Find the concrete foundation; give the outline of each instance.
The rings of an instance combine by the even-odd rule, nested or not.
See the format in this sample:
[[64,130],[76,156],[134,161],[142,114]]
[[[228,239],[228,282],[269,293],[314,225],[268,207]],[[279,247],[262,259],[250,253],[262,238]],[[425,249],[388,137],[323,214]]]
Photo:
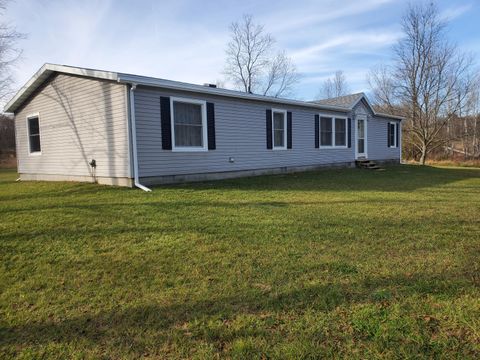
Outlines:
[[228,179],[242,177],[246,177],[277,174],[281,174],[307,171],[338,167],[355,167],[355,162],[343,162],[339,163],[334,163],[317,165],[303,166],[282,167],[265,169],[259,169],[209,173],[177,175],[172,175],[153,177],[146,177],[140,178],[140,182],[144,185],[148,186],[155,185],[179,183],[204,181]]
[[83,182],[96,183],[105,185],[109,185],[129,187],[133,187],[133,179],[127,178],[98,177],[94,178],[90,176],[65,175],[51,174],[30,174],[20,173],[20,181],[60,181]]

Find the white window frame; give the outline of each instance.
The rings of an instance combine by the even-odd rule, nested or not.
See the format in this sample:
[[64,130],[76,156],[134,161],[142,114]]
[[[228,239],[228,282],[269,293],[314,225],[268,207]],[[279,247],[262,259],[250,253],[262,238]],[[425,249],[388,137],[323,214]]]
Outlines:
[[[399,130],[399,126],[398,128],[399,123],[397,122],[389,122],[387,126],[394,125],[394,133],[393,137],[394,141],[394,145],[393,146],[391,145],[388,147],[393,148],[398,148],[397,138],[397,134]],[[399,137],[399,134],[398,135]]]
[[29,156],[38,156],[42,154],[42,151],[36,151],[32,152],[31,150],[30,137],[30,132],[29,119],[33,118],[37,118],[38,120],[39,129],[40,147],[42,150],[42,133],[40,129],[40,113],[36,112],[38,113],[33,113],[26,116],[26,126],[28,142],[28,152]]
[[[208,151],[208,131],[207,126],[206,105],[206,101],[202,100],[188,98],[176,97],[171,97],[170,100],[171,134],[172,142],[172,152],[203,152]],[[191,104],[201,105],[202,127],[202,146],[176,146],[175,141],[175,125],[174,118],[175,114],[174,106],[174,102],[190,103]]]
[[[319,148],[330,149],[343,149],[348,148],[348,119],[347,117],[339,116],[335,116],[328,114],[318,114],[319,116]],[[332,131],[332,145],[322,145],[321,141],[322,127],[321,122],[322,124],[321,117],[325,118],[329,118],[331,119]],[[336,119],[339,119],[344,120],[345,124],[345,145],[336,145],[335,137],[335,125]]]
[[[287,125],[287,110],[281,109],[272,109],[271,121],[272,127],[272,149],[275,150],[287,150],[287,130],[288,132]],[[274,118],[274,114],[276,113],[282,113],[284,116],[284,146],[275,146],[275,135]]]

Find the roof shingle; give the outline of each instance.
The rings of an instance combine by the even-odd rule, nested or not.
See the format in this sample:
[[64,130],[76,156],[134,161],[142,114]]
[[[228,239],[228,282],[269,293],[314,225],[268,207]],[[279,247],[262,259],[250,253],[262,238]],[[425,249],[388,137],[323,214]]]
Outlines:
[[365,96],[364,93],[354,93],[356,94],[351,94],[343,96],[333,98],[323,99],[312,101],[310,102],[315,103],[321,105],[326,105],[342,107],[350,109],[354,107],[356,103],[362,99]]

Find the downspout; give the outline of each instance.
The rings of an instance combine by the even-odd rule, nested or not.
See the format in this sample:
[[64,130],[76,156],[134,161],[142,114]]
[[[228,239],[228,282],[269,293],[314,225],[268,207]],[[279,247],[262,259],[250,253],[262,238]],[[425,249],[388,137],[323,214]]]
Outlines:
[[398,143],[400,153],[399,156],[400,160],[400,164],[402,164],[402,148],[403,150],[402,143],[402,120],[398,122],[398,130],[397,130],[399,133],[399,145]]
[[134,96],[134,92],[137,85],[134,83],[132,83],[130,89],[130,98],[129,96],[130,104],[130,115],[132,135],[133,158],[134,176],[134,185],[138,188],[142,189],[144,191],[149,192],[152,190],[147,187],[143,185],[139,182],[138,157],[137,150],[137,145],[136,124],[135,111]]

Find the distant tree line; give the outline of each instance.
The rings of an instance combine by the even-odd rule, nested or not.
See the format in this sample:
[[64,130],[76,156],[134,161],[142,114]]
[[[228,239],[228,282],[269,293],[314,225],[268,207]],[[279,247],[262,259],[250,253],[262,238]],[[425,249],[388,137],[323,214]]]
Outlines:
[[[0,104],[3,104],[8,98],[12,96],[14,89],[12,89],[13,81],[11,68],[21,55],[21,50],[17,48],[17,42],[26,36],[20,33],[5,20],[4,15],[8,2],[7,0],[0,0]],[[0,114],[0,163],[5,163],[6,159],[10,163],[15,153],[15,132],[13,119],[3,114]]]
[[2,114],[0,116],[0,154],[4,154],[9,153],[15,150],[15,134],[14,123],[13,118]]
[[2,114],[0,114],[0,168],[5,166],[9,167],[15,165],[15,131],[13,118]]

